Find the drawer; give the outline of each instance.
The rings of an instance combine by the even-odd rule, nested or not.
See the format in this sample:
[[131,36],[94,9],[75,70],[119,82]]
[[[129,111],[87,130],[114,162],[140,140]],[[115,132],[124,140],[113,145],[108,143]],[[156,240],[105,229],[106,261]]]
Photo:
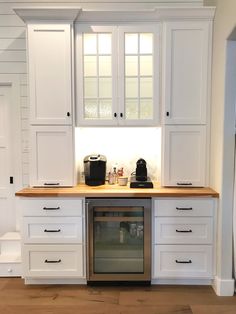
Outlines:
[[213,274],[212,250],[212,246],[208,245],[154,245],[154,257],[153,274],[154,278],[196,278],[200,279],[205,278],[211,279]]
[[211,244],[213,240],[213,219],[210,217],[173,217],[155,217],[154,224],[155,222],[154,231],[154,239],[155,243],[162,244]]
[[83,245],[24,245],[23,248],[23,277],[30,277],[34,278],[38,277],[57,278],[67,277],[80,278],[84,276],[83,263]]
[[157,216],[177,216],[175,217],[181,216],[179,217],[188,216],[213,216],[214,204],[214,199],[210,198],[205,199],[187,198],[173,198],[169,199],[155,199],[154,202],[154,215]]
[[22,235],[24,243],[82,243],[82,234],[83,236],[82,227],[82,217],[24,217],[23,222]]
[[59,197],[57,198],[20,198],[19,201],[19,206],[22,211],[22,216],[82,216],[83,210],[82,212],[83,206],[83,200],[77,198],[63,199]]
[[22,267],[21,262],[17,263],[9,263],[5,262],[7,263],[0,263],[0,277],[21,277],[22,275]]

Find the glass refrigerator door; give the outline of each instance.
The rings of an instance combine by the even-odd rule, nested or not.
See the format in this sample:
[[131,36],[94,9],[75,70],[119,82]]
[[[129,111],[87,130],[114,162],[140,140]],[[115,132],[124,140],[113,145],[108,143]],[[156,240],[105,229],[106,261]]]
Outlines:
[[132,274],[144,273],[144,207],[120,207],[109,207],[109,209],[105,207],[94,207],[93,214],[94,225],[93,226],[93,244],[94,242],[93,251],[94,274],[117,274],[134,273]]

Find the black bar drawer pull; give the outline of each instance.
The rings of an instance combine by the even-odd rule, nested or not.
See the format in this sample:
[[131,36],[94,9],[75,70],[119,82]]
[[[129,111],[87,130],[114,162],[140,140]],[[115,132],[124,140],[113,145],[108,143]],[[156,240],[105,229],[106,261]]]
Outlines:
[[180,230],[176,229],[176,232],[181,233],[192,233],[192,232],[191,228],[190,230]]
[[61,184],[59,183],[44,183],[44,186],[58,186]]
[[47,260],[46,258],[45,263],[60,263],[61,261],[61,259],[57,260]]
[[43,207],[43,210],[58,210],[61,208],[59,207],[54,207],[56,208],[52,207],[53,208],[47,207]]
[[44,232],[49,232],[53,233],[54,231],[54,233],[59,232],[61,232],[61,229],[54,230],[46,229],[45,228]]
[[182,186],[190,186],[193,184],[189,182],[190,183],[185,183],[177,182],[177,185]]
[[189,210],[193,210],[193,208],[191,207],[186,208],[176,207],[176,210],[186,210],[184,211]]
[[175,260],[176,263],[185,264],[190,264],[193,262],[191,260],[185,261],[183,261]]

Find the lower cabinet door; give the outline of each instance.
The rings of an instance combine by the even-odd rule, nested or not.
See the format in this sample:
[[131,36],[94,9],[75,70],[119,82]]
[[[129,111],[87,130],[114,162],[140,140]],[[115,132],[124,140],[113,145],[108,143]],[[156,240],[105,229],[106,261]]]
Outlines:
[[213,275],[212,250],[212,245],[155,245],[154,249],[153,274],[154,278],[184,279],[189,278],[204,279],[211,279]]
[[33,186],[55,187],[60,186],[72,186],[75,184],[74,179],[74,152],[73,131],[71,126],[31,126],[30,145],[31,149],[30,154],[30,185]]
[[23,254],[22,258],[23,262],[23,277],[39,278],[37,277],[44,278],[79,278],[84,277],[83,256],[83,246],[79,244],[75,245],[25,245],[23,248]]
[[165,126],[163,130],[163,147],[162,170],[162,186],[173,186],[186,187],[197,186],[201,187],[206,186],[206,127],[202,125],[200,126],[179,125],[175,126]]

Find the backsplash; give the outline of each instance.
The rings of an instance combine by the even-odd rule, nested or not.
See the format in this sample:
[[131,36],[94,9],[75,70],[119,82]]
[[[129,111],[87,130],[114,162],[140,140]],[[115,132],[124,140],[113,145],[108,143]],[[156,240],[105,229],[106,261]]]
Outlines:
[[153,181],[160,181],[161,146],[161,128],[137,127],[127,128],[96,127],[92,128],[76,128],[75,133],[75,145],[77,172],[79,182],[84,182],[83,171],[84,171],[83,160],[86,155],[93,154],[101,154],[106,156],[107,160],[107,172],[111,171],[114,166],[124,168],[124,175],[129,177],[132,172],[135,171],[136,163],[139,158],[145,159],[147,163],[148,174]]

